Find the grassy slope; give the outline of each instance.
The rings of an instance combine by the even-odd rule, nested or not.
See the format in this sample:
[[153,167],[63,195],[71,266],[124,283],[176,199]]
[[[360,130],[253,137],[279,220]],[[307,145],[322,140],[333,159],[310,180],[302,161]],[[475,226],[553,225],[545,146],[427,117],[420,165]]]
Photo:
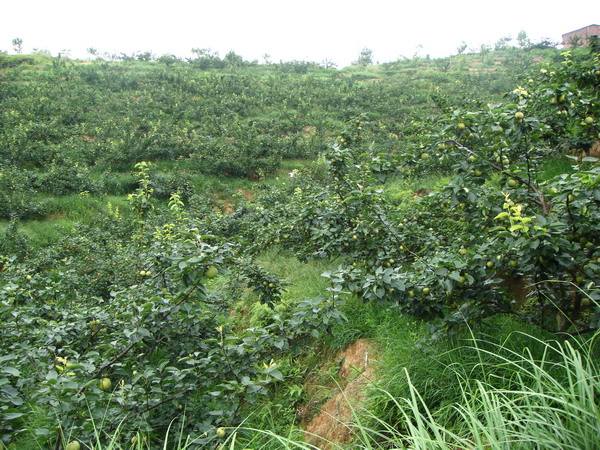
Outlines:
[[[548,57],[554,50],[525,52],[513,49],[485,54],[465,54],[438,60],[423,58],[401,60],[393,63],[363,67],[351,66],[338,71],[324,70],[312,70],[309,75],[290,75],[312,78],[325,81],[334,78],[346,79],[358,84],[384,81],[400,85],[409,79],[417,95],[421,86],[427,92],[432,82],[452,91],[453,85],[447,81],[468,74],[487,84],[487,95],[499,95],[513,85],[511,67],[525,67],[536,57]],[[64,229],[78,221],[93,223],[97,213],[103,213],[107,202],[124,206],[126,193],[130,191],[135,181],[129,167],[109,174],[100,168],[92,171],[90,175],[93,179],[110,177],[112,189],[109,193],[112,197],[81,197],[75,194],[63,197],[40,196],[49,206],[49,214],[44,220],[23,221],[23,231],[33,239],[34,244],[43,245],[56,239]],[[177,173],[191,176],[195,191],[209,194],[222,203],[231,202],[231,198],[239,189],[252,190],[257,184],[249,180],[226,178],[194,173],[185,160],[172,161],[155,161],[155,168],[158,173]],[[52,68],[53,59],[43,54],[28,55],[3,55],[0,69],[8,71],[17,70],[19,83],[33,83],[40,75]],[[162,65],[155,62],[130,61],[126,62],[105,62],[106,68],[135,79],[163,69]],[[242,69],[247,76],[266,79],[272,75],[275,66],[257,66]],[[276,175],[268,178],[265,183],[278,183],[277,175],[284,176],[289,170],[303,165],[303,161],[285,161]],[[401,195],[410,187],[400,185],[389,188],[391,197]],[[312,115],[325,117],[329,126],[332,118],[322,111],[313,111]],[[268,117],[273,111],[255,111],[256,118]],[[24,60],[29,62],[14,68],[10,65]],[[0,221],[0,233],[6,227],[7,221]],[[405,107],[409,112],[414,105],[406,103]],[[75,64],[88,65],[86,61],[74,61]],[[216,71],[209,70],[201,73],[208,75]],[[428,183],[419,182],[426,188]]]
[[[453,343],[438,343],[425,354],[418,346],[428,337],[428,324],[402,314],[396,309],[385,304],[365,304],[354,298],[349,298],[344,308],[347,322],[335,327],[332,335],[319,345],[299,355],[291,356],[279,362],[290,378],[289,382],[279,387],[274,396],[252,410],[246,425],[260,429],[271,430],[294,439],[300,439],[302,435],[297,426],[297,406],[304,401],[303,383],[307,376],[328,367],[322,360],[333,357],[337,351],[359,338],[371,338],[382,351],[378,367],[379,385],[398,398],[409,395],[404,368],[423,395],[434,402],[448,403],[456,399],[455,378],[446,368],[451,365],[471,365],[470,356],[457,352],[450,356],[439,357],[462,343],[458,340]],[[335,266],[335,261],[317,260],[302,262],[284,250],[274,248],[268,250],[259,257],[259,263],[266,269],[284,278],[289,285],[282,301],[293,302],[320,295],[326,295],[327,280],[320,275]],[[51,199],[61,205],[68,213],[50,220],[30,221],[22,227],[33,240],[34,245],[42,245],[49,240],[57,239],[63,231],[75,222],[92,220],[95,215],[104,213],[108,201],[126,211],[127,207],[124,197],[85,197],[74,195]],[[423,189],[440,190],[448,180],[447,176],[434,175],[414,180],[394,178],[385,185],[387,195],[393,200],[408,203],[415,200],[414,192]],[[483,324],[477,332],[485,334],[491,341],[500,342],[516,331],[525,332],[544,338],[544,333],[505,315]],[[213,194],[228,198],[239,189],[253,190],[259,183],[246,180],[226,180],[199,175]],[[252,295],[242,300],[241,310],[252,321],[260,320],[263,309]],[[386,397],[373,393],[370,411],[383,418],[390,414],[390,405]],[[551,160],[546,163],[543,172],[545,178],[570,170],[569,160]],[[286,177],[288,171],[303,165],[304,161],[288,161],[279,173],[268,179],[267,183],[279,183]],[[281,444],[271,442],[263,436],[254,436],[248,445],[260,444],[275,449]],[[323,382],[335,385],[335,370],[316,374]],[[169,170],[168,164],[164,163],[159,170]],[[516,349],[520,343],[513,340]]]
[[[456,400],[459,393],[455,388],[456,377],[446,369],[452,365],[469,366],[472,356],[456,352],[450,356],[446,352],[461,345],[461,341],[437,344],[424,353],[418,346],[428,337],[428,325],[403,314],[396,309],[385,304],[365,304],[354,298],[349,298],[344,308],[347,322],[335,327],[332,335],[319,345],[299,355],[291,356],[279,362],[290,378],[289,382],[279,387],[272,398],[250,411],[247,426],[274,431],[293,439],[301,439],[302,435],[297,426],[297,406],[304,401],[303,382],[310,373],[335,387],[335,371],[316,372],[330,368],[323,361],[333,357],[337,351],[359,338],[371,338],[382,351],[378,366],[379,386],[398,398],[409,395],[405,374],[405,367],[421,393],[431,401],[446,404]],[[335,266],[335,261],[314,260],[303,263],[284,250],[275,248],[268,250],[259,257],[259,263],[266,269],[284,278],[289,285],[282,301],[293,302],[320,295],[326,295],[327,280],[320,275]],[[108,201],[126,211],[127,205],[124,197],[89,197],[74,195],[51,199],[69,212],[51,220],[30,221],[22,227],[33,240],[34,245],[42,245],[47,241],[59,238],[63,230],[78,221],[93,220],[96,214],[103,214]],[[423,189],[440,190],[448,180],[448,176],[432,175],[428,177],[414,180],[394,178],[385,185],[387,195],[395,201],[409,203],[415,199],[414,192]],[[494,342],[500,342],[516,332],[527,332],[541,338],[547,337],[537,329],[506,316],[484,323],[478,331]],[[211,194],[229,198],[239,189],[255,190],[259,183],[246,180],[226,180],[199,175]],[[389,401],[385,396],[375,393],[371,397],[370,412],[392,421]],[[263,309],[253,296],[243,299],[242,311],[251,321],[260,320]],[[542,171],[544,179],[570,170],[570,162],[561,159],[548,161]],[[303,165],[304,161],[288,161],[278,173],[264,182],[281,183],[288,171]],[[271,441],[264,436],[255,435],[246,445],[263,445],[267,448],[280,448],[280,443]],[[512,339],[513,348],[519,348],[519,341]],[[168,164],[164,163],[159,170],[169,170]]]
[[[509,315],[497,316],[483,321],[477,329],[467,330],[450,341],[428,343],[429,324],[401,313],[398,309],[384,302],[366,304],[354,297],[348,299],[343,309],[348,321],[335,327],[332,334],[317,350],[323,355],[319,358],[312,353],[304,355],[302,363],[309,372],[326,371],[315,376],[335,387],[336,372],[327,371],[332,367],[323,361],[359,338],[369,338],[382,350],[378,363],[378,381],[375,389],[370,396],[369,415],[392,423],[398,419],[397,410],[389,399],[389,393],[396,398],[409,398],[410,392],[407,375],[428,404],[441,409],[445,405],[460,401],[461,392],[457,388],[458,377],[472,369],[471,377],[484,377],[485,373],[478,373],[478,364],[482,362],[481,355],[468,349],[473,337],[487,341],[490,346],[503,344],[508,351],[522,352],[525,347],[529,348],[534,356],[541,356],[544,350],[542,345],[535,347],[532,340],[524,337],[525,333],[543,341],[554,338],[551,334]],[[261,259],[262,265],[290,280],[289,298],[301,298],[305,294],[315,295],[324,293],[327,284],[317,277],[316,266],[326,270],[328,263],[313,261],[305,264],[276,252],[268,252]],[[255,427],[275,431],[291,439],[301,439],[301,433],[293,424],[295,415],[292,406],[282,407],[291,399],[283,397],[276,402],[263,405],[257,418],[249,423]],[[390,179],[385,186],[386,195],[392,200],[410,204],[415,198],[415,192],[422,190],[440,190],[450,179],[444,175],[431,175],[420,179]],[[540,172],[540,178],[547,179],[572,171],[572,161],[566,158],[556,158],[545,162]],[[276,448],[282,442],[272,441],[261,435],[261,439],[255,437],[255,441],[268,442]],[[288,413],[282,415],[282,409]]]
[[[126,185],[135,184],[135,177],[129,172],[119,172],[113,175],[121,186],[116,189],[122,195],[104,195],[74,194],[59,196],[54,196],[38,194],[37,198],[47,203],[50,214],[42,219],[32,220],[24,220],[19,222],[19,230],[25,233],[30,240],[33,247],[44,246],[57,240],[67,230],[72,228],[75,223],[93,223],[99,215],[105,215],[108,210],[108,205],[119,210],[126,218],[129,213],[129,205],[126,194],[127,189]],[[250,193],[260,188],[261,184],[274,185],[279,184],[287,178],[290,171],[305,166],[308,162],[304,160],[285,160],[276,173],[261,181],[253,181],[248,179],[220,177],[213,175],[195,173],[191,176],[195,192],[202,193],[212,198],[221,208],[226,204],[235,205],[236,201],[236,196],[243,192]],[[189,170],[186,166],[185,161],[162,161],[154,164],[153,172],[159,174],[173,173],[188,174]],[[0,234],[4,232],[9,224],[8,220],[0,220]]]
[[[364,303],[355,297],[347,298],[343,311],[348,320],[336,326],[331,334],[321,344],[298,357],[287,360],[283,363],[294,376],[290,384],[281,387],[272,400],[265,402],[253,412],[244,425],[253,428],[272,431],[291,440],[302,440],[302,433],[298,426],[297,406],[308,400],[303,383],[309,375],[334,390],[337,380],[337,372],[332,360],[336,353],[359,338],[370,338],[381,351],[377,366],[378,382],[370,397],[368,417],[375,416],[392,423],[398,419],[397,410],[388,397],[389,393],[396,398],[407,398],[410,394],[407,374],[428,404],[439,408],[460,400],[461,392],[456,389],[458,377],[462,372],[451,369],[458,366],[463,371],[473,370],[476,375],[481,356],[465,349],[474,335],[493,344],[505,344],[507,349],[519,352],[528,344],[531,349],[531,341],[523,338],[524,333],[543,340],[552,338],[549,334],[510,315],[498,316],[484,321],[477,329],[466,331],[451,341],[429,343],[429,324],[406,315],[387,303]],[[283,251],[269,250],[258,259],[262,266],[285,278],[289,283],[285,301],[295,301],[308,297],[326,294],[327,283],[320,273],[334,266],[334,261],[311,261],[304,263]],[[414,201],[416,190],[441,190],[450,178],[442,175],[412,180],[395,178],[386,182],[385,189],[390,199],[409,204]],[[569,161],[558,159],[545,162],[542,174],[544,179],[572,170]],[[247,445],[260,445],[264,448],[281,448],[282,443],[261,433],[254,433]],[[532,350],[534,355],[543,352],[541,348]],[[301,395],[296,392],[300,389],[304,390]]]
[[[322,345],[296,358],[292,357],[282,363],[293,380],[280,388],[272,399],[255,409],[248,424],[298,437],[299,433],[294,424],[296,417],[295,406],[302,398],[302,381],[308,372],[315,369],[323,357],[361,337],[370,337],[383,350],[379,368],[380,385],[398,397],[406,396],[408,392],[402,368],[407,368],[413,380],[421,380],[420,387],[425,394],[442,402],[452,401],[457,395],[453,379],[446,371],[447,364],[465,363],[467,357],[458,353],[444,359],[438,357],[457,343],[438,344],[427,353],[420,352],[418,345],[427,335],[427,325],[402,314],[392,307],[375,304],[363,304],[351,298],[344,308],[348,321],[336,327],[332,335]],[[46,219],[24,223],[22,229],[32,238],[35,245],[42,245],[59,237],[63,231],[77,221],[92,222],[97,214],[104,214],[108,201],[126,211],[126,196],[89,197],[78,195],[60,197],[49,197],[54,214]],[[313,261],[302,263],[284,251],[270,249],[259,258],[259,262],[267,269],[285,278],[289,284],[284,300],[291,302],[326,293],[327,282],[320,274],[336,263],[328,261]],[[196,174],[193,178],[196,189],[223,200],[230,200],[239,189],[252,191],[259,184],[248,180],[230,179]],[[421,189],[440,189],[448,179],[442,176],[432,176],[424,179],[414,180],[393,179],[386,186],[387,195],[394,200],[411,201],[414,191]],[[544,333],[508,317],[500,317],[483,324],[480,331],[488,334],[493,341],[500,341],[516,331],[525,331],[542,337]],[[286,161],[277,174],[267,179],[265,183],[278,183],[289,171],[302,166],[305,161]],[[177,161],[161,161],[156,164],[157,170],[171,173],[186,170],[185,164]],[[545,168],[544,179],[570,169],[564,161],[550,161]],[[352,68],[345,71],[348,75],[374,78],[383,68],[368,70]],[[372,410],[386,416],[388,405],[384,398],[373,395]],[[125,184],[131,181],[131,177],[126,171],[115,175]],[[466,56],[461,63],[477,67],[475,56],[469,60]],[[395,73],[398,77],[403,71],[412,73],[413,67],[405,67]],[[252,313],[258,314],[251,298],[247,300]],[[7,225],[0,222],[0,230]]]

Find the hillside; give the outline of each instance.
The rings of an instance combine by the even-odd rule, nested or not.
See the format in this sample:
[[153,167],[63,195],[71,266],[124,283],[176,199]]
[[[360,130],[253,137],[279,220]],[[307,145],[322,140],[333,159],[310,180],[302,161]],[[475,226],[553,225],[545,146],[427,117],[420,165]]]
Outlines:
[[170,58],[79,61],[40,55],[0,56],[0,292],[1,346],[0,448],[238,448],[242,449],[319,448],[515,448],[593,448],[600,432],[596,336],[600,318],[600,169],[591,151],[600,138],[599,56],[586,48],[569,51],[509,48],[482,54],[465,54],[443,59],[415,58],[384,64],[333,69],[302,62],[260,65],[232,58],[215,61],[206,55],[187,61]]
[[[390,147],[387,152],[396,152],[405,144],[413,145],[412,129],[426,129],[441,114],[443,107],[467,98],[482,102],[497,99],[514,84],[514,75],[540,57],[540,51],[531,53],[514,50],[491,55],[463,55],[445,60],[408,60],[382,66],[336,70],[300,62],[265,66],[242,65],[219,69],[202,69],[206,63],[203,59],[190,62],[107,61],[83,62],[48,58],[43,56],[5,56],[0,66],[3,119],[1,127],[1,154],[5,172],[12,167],[19,167],[18,175],[10,178],[14,195],[3,204],[0,217],[24,219],[81,217],[81,213],[99,207],[92,197],[85,203],[75,195],[81,192],[106,196],[118,203],[136,184],[131,172],[135,163],[142,160],[158,162],[156,175],[164,185],[157,190],[165,197],[177,189],[188,196],[194,186],[203,191],[221,176],[256,179],[271,175],[287,161],[295,159],[312,159],[326,148],[348,120],[363,112],[377,123],[376,143]],[[27,192],[27,202],[20,201],[19,192]]]

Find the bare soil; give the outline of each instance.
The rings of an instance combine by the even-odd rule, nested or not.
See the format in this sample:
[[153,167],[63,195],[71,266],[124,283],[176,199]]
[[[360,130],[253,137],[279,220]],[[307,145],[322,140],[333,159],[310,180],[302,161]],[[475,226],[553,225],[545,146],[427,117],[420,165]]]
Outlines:
[[351,441],[353,434],[352,421],[354,413],[364,404],[367,388],[374,378],[375,348],[372,342],[366,339],[359,339],[338,354],[336,359],[341,361],[338,374],[340,378],[339,384],[333,391],[331,396],[321,407],[317,414],[308,421],[303,424],[306,442],[324,450],[332,449],[337,444],[344,444]]

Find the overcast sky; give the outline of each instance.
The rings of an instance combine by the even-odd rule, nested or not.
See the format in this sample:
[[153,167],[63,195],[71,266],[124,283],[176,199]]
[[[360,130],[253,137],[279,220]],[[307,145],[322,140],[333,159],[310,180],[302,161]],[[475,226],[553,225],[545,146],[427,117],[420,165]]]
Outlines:
[[525,30],[533,41],[546,37],[558,42],[562,33],[593,23],[600,23],[600,0],[580,0],[576,2],[525,0],[480,1],[470,0],[396,0],[215,0],[211,1],[173,0],[0,0],[0,49],[12,51],[11,42],[14,37],[22,37],[26,53],[35,48],[48,50],[55,54],[67,48],[74,57],[84,57],[89,46],[104,52],[132,52],[149,50],[156,54],[172,53],[181,56],[189,56],[191,48],[211,48],[223,55],[231,49],[248,59],[262,60],[264,53],[270,54],[273,61],[299,59],[320,62],[327,58],[342,66],[355,60],[362,47],[374,50],[374,60],[382,62],[416,54],[438,56],[455,53],[458,45],[464,40],[471,48],[478,48],[483,43],[492,44],[502,36],[515,37],[520,30]]

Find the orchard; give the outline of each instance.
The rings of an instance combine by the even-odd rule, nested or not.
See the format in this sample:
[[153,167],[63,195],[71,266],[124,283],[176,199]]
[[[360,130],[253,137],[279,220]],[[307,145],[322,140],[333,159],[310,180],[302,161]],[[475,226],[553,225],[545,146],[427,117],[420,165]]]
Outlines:
[[[258,65],[229,52],[225,58],[199,49],[191,60],[143,55],[84,63],[60,57],[37,60],[0,55],[0,320],[0,447],[80,450],[118,440],[118,448],[167,446],[162,439],[176,428],[199,448],[233,448],[234,442],[264,442],[239,430],[276,428],[296,431],[307,422],[299,412],[327,399],[310,402],[311,386],[340,381],[338,350],[359,339],[393,340],[393,335],[373,331],[394,313],[407,328],[428,329],[413,349],[445,343],[485,325],[490,318],[507,317],[557,338],[588,336],[600,328],[600,170],[596,153],[600,140],[600,57],[595,48],[540,52],[515,48],[499,52],[507,67],[474,72],[465,54],[441,62],[425,58],[340,70],[302,62]],[[445,403],[434,394],[432,406]]]

